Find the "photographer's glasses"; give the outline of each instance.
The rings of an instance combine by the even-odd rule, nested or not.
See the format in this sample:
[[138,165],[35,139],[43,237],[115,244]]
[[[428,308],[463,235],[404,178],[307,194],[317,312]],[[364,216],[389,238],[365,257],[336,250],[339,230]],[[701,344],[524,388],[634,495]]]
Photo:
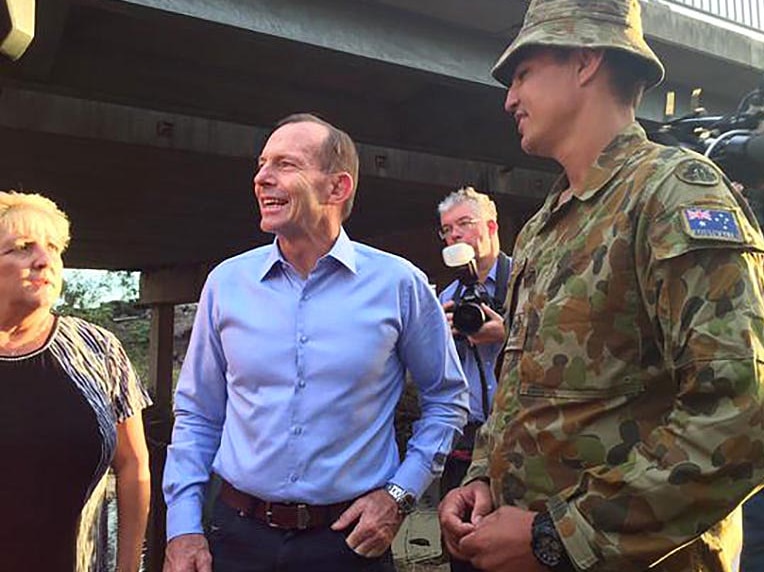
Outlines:
[[449,236],[457,229],[463,231],[473,227],[481,221],[478,219],[465,218],[457,220],[453,225],[443,225],[438,230],[438,236],[444,240]]

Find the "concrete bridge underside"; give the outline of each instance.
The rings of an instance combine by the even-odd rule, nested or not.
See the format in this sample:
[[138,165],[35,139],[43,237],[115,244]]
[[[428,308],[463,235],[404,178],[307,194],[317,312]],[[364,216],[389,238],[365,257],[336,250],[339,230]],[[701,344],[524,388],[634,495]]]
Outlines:
[[[513,125],[502,109],[504,90],[489,77],[490,65],[521,23],[525,2],[429,0],[412,3],[401,0],[215,0],[37,0],[37,36],[21,61],[0,63],[0,187],[36,189],[54,196],[72,213],[75,235],[67,263],[71,266],[151,270],[168,266],[210,263],[270,239],[257,231],[257,215],[250,188],[254,159],[268,128],[277,119],[295,111],[315,111],[346,129],[362,146],[363,161],[359,200],[349,227],[355,237],[396,250],[438,275],[437,241],[432,238],[433,206],[451,188],[469,183],[498,196],[506,243],[542,197],[555,166],[521,154]],[[675,89],[680,112],[688,110],[690,89],[703,85],[706,105],[713,112],[729,111],[741,96],[757,84],[764,57],[762,42],[674,13],[668,4],[654,0],[644,3],[645,22],[653,45],[670,69],[666,84],[648,97],[639,114],[646,126],[662,118],[664,92]]]

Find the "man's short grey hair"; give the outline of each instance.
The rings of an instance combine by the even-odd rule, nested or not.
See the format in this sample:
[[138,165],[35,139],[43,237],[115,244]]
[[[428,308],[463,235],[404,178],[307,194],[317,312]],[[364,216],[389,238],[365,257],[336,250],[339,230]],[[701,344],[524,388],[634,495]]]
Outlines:
[[442,200],[438,206],[438,214],[442,215],[456,206],[461,204],[468,203],[472,204],[475,208],[477,213],[485,220],[490,220],[497,221],[498,216],[496,206],[493,200],[486,194],[478,192],[472,186],[465,186],[451,193]]

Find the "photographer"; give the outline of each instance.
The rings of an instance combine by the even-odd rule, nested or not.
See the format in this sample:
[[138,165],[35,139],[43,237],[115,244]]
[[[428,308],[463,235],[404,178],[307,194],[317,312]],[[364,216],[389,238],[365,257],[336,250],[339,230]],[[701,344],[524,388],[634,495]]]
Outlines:
[[470,463],[475,432],[486,419],[496,386],[494,366],[505,336],[502,307],[504,301],[511,263],[510,258],[500,250],[496,205],[487,195],[475,191],[472,187],[464,187],[448,195],[438,206],[440,222],[439,234],[448,247],[460,242],[470,245],[475,252],[474,271],[478,290],[491,299],[491,305],[477,300],[483,311],[486,321],[477,325],[478,331],[464,332],[455,327],[453,321],[455,306],[468,300],[473,289],[466,279],[456,279],[442,291],[439,297],[453,331],[459,356],[470,387],[470,407],[469,420],[463,435],[456,444],[446,463],[441,483],[441,495],[460,485]]

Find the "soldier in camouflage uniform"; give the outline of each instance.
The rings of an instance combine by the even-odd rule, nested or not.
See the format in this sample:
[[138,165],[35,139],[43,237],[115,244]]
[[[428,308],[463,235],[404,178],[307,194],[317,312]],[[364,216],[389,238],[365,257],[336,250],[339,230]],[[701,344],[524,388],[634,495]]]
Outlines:
[[638,0],[532,0],[521,31],[496,64],[492,75],[509,87],[505,109],[514,115],[524,151],[557,160],[565,170],[538,213],[526,224],[517,239],[507,305],[511,320],[493,411],[477,442],[465,484],[448,495],[439,508],[445,543],[454,556],[481,570],[527,572],[548,570],[635,571],[733,571],[740,548],[740,506],[764,478],[764,422],[762,377],[764,373],[764,240],[751,210],[714,164],[691,151],[652,144],[634,118],[641,92],[662,80],[663,67],[643,39]]

